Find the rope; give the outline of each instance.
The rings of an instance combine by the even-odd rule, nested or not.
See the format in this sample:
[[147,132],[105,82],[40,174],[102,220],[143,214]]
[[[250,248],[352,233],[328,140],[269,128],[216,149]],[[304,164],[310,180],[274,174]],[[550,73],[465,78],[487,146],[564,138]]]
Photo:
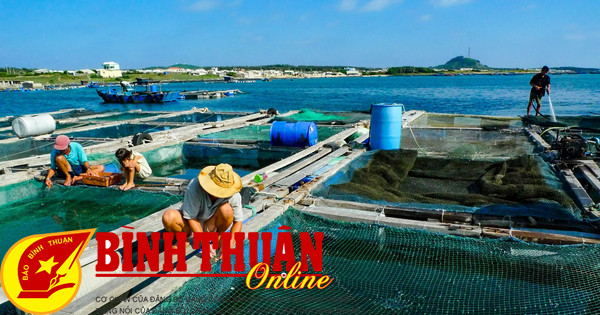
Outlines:
[[385,217],[384,211],[386,207],[386,205],[384,205],[384,206],[377,209],[378,210],[380,210],[377,216],[375,223],[376,225],[380,225],[379,224],[380,219],[382,216]]

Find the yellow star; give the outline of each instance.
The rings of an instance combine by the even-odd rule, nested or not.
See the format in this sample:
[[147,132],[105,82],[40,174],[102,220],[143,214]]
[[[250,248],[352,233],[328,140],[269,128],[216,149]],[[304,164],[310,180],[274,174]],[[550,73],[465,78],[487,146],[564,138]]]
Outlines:
[[40,267],[36,272],[36,274],[42,271],[46,271],[49,274],[51,274],[52,268],[59,262],[54,262],[54,256],[52,256],[49,260],[45,261],[39,260],[41,266]]

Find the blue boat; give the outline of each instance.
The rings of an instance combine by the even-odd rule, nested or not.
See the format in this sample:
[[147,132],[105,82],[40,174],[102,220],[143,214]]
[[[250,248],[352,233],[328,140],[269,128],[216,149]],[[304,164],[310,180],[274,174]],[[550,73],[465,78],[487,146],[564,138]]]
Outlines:
[[121,87],[121,91],[118,91],[114,86],[109,86],[105,89],[98,89],[96,90],[99,96],[103,99],[105,103],[159,103],[176,101],[180,94],[180,91],[162,91],[160,81],[153,81],[146,79],[137,79],[136,83],[130,84],[124,81],[120,83]]
[[86,86],[89,88],[99,88],[103,86],[97,82],[93,81],[91,82]]

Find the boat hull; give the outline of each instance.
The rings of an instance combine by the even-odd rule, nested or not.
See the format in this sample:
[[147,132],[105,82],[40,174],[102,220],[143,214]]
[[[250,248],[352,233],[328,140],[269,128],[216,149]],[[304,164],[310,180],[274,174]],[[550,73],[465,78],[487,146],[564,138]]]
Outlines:
[[178,91],[160,92],[146,93],[148,92],[117,92],[113,90],[104,91],[100,90],[97,90],[98,95],[102,98],[105,103],[160,103],[176,101],[180,94]]

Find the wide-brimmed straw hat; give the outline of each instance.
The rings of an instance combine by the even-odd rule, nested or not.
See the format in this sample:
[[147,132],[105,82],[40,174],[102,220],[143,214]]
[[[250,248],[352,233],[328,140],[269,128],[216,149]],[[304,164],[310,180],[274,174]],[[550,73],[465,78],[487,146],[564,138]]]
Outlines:
[[202,169],[198,176],[199,183],[207,193],[218,198],[229,198],[242,189],[242,182],[240,176],[234,172],[232,167],[228,164],[220,164],[216,166],[208,166]]

